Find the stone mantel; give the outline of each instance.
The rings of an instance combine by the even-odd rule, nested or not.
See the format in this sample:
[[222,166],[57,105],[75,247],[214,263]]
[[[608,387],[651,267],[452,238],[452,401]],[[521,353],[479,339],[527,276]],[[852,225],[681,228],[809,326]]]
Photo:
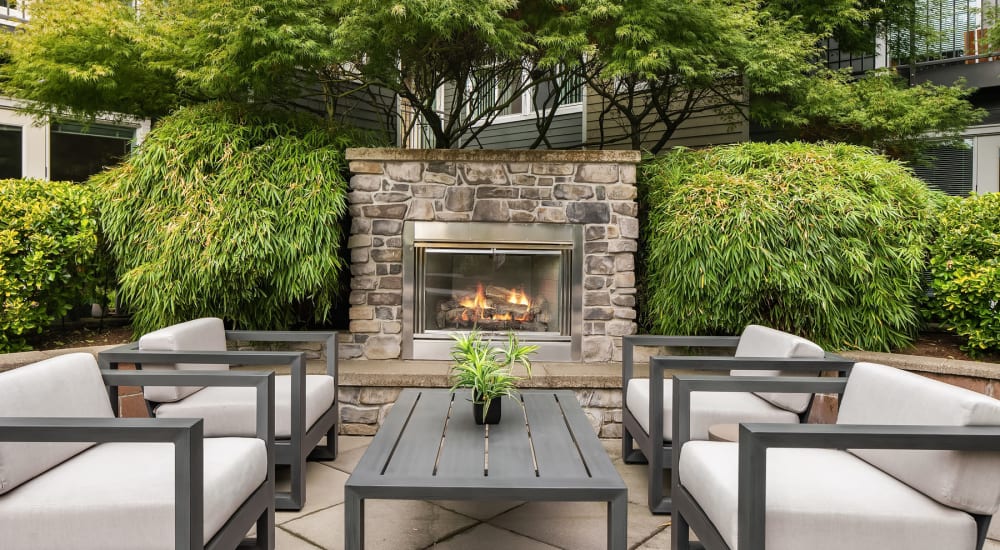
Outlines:
[[351,263],[350,336],[340,346],[342,359],[394,360],[403,357],[403,226],[409,222],[549,224],[577,225],[583,231],[582,274],[582,297],[581,361],[604,362],[621,359],[621,336],[636,333],[635,255],[639,230],[635,167],[642,157],[638,151],[471,150],[381,149],[348,149],[346,155],[352,174],[348,196],[351,227],[348,243]]
[[347,161],[404,162],[481,162],[528,163],[539,162],[550,163],[622,163],[636,165],[641,159],[641,153],[637,151],[607,150],[500,150],[478,149],[409,149],[387,148],[349,148],[346,152]]

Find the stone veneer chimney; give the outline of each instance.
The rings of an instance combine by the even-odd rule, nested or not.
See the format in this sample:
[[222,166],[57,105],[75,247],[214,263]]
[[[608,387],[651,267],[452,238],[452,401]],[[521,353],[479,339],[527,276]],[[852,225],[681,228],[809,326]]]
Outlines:
[[349,244],[351,260],[350,339],[339,346],[342,358],[393,359],[401,358],[403,325],[403,227],[405,221],[577,224],[584,228],[583,282],[583,316],[582,361],[591,362],[621,360],[621,336],[636,333],[634,256],[639,232],[635,182],[638,151],[549,151],[350,149],[346,152],[351,171],[349,209],[352,220]]

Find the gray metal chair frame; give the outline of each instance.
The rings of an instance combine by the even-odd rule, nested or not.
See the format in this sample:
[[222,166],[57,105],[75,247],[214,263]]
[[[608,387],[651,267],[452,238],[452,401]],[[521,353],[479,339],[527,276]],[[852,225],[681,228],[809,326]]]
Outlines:
[[[111,396],[118,395],[110,390],[120,385],[183,385],[255,387],[257,400],[256,437],[265,441],[267,452],[267,478],[236,511],[208,543],[203,545],[204,497],[203,476],[204,461],[203,419],[50,418],[0,418],[0,441],[25,442],[142,442],[147,443],[166,442],[174,444],[175,514],[175,549],[180,550],[220,550],[240,547],[273,550],[275,543],[273,412],[274,404],[274,373],[227,373],[201,372],[179,373],[127,372],[101,370],[102,376]],[[257,539],[247,540],[245,535],[255,526]]]
[[[336,390],[333,403],[307,431],[305,424],[305,390],[306,360],[304,352],[232,351],[221,352],[175,351],[146,351],[138,349],[138,341],[98,353],[100,366],[115,369],[122,363],[134,363],[139,370],[143,364],[210,363],[249,366],[289,365],[293,382],[291,386],[291,438],[275,440],[276,464],[290,466],[290,491],[276,493],[276,505],[279,510],[301,510],[306,498],[306,460],[335,460],[337,453],[337,435],[339,419],[339,401]],[[339,388],[337,362],[337,332],[301,331],[248,331],[226,330],[226,339],[233,341],[262,342],[324,342],[326,361],[326,374],[334,378],[335,388]],[[147,402],[147,408],[151,417],[153,406]],[[318,446],[324,436],[327,444]]]
[[[648,507],[653,514],[670,514],[672,509],[671,498],[665,496],[663,491],[664,469],[670,469],[672,462],[672,442],[665,442],[662,437],[651,437],[650,434],[663,434],[663,384],[650,384],[649,433],[645,431],[626,405],[629,380],[634,377],[634,346],[647,346],[725,348],[737,348],[740,336],[682,336],[636,335],[623,337],[622,376],[622,453],[623,461],[629,464],[649,464]],[[649,376],[652,381],[662,379],[666,370],[695,370],[727,372],[731,370],[780,370],[789,372],[816,373],[832,370],[843,375],[850,371],[853,362],[832,354],[822,358],[756,358],[724,356],[663,356],[650,358]],[[802,421],[808,413],[808,409],[799,416]]]
[[[770,448],[893,449],[951,450],[1000,452],[1000,427],[944,427],[940,426],[784,424],[748,423],[740,425],[739,440],[738,530],[737,543],[738,548],[765,549],[766,450]],[[697,391],[755,391],[800,393],[809,392],[842,394],[847,383],[845,379],[798,377],[745,377],[741,379],[675,375],[673,385],[675,412],[673,428],[679,450],[690,438],[690,393]],[[714,550],[731,550],[696,500],[679,482],[676,475],[671,486],[675,507],[672,517],[671,550],[689,550],[695,548]],[[977,550],[983,548],[991,517],[986,515],[973,515],[978,529]],[[689,539],[689,528],[694,530],[700,542],[692,543]],[[674,453],[673,464],[675,471],[679,462],[679,453]]]

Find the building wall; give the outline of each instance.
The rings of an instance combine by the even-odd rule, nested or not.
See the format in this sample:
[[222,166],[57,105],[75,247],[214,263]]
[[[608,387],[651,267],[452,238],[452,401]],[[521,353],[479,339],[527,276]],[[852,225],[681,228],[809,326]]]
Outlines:
[[[477,139],[478,148],[489,149],[525,149],[531,147],[538,135],[535,117],[531,117],[518,120],[496,122],[482,132]],[[580,147],[582,139],[582,131],[583,115],[582,110],[556,115],[553,120],[546,134],[551,148],[541,144],[538,148],[567,149]]]
[[[749,140],[749,124],[741,118],[727,117],[722,109],[705,111],[694,115],[681,125],[668,143],[666,147],[681,146],[694,148],[715,145],[741,142]],[[588,89],[586,108],[586,121],[587,143],[595,147],[601,140],[601,131],[599,121],[600,114],[607,106],[608,101]],[[627,135],[628,131],[620,116],[610,113],[605,118],[604,133],[605,142]],[[656,124],[643,136],[642,149],[649,149],[661,137],[665,127],[661,124]],[[632,149],[631,141],[627,139],[618,142],[604,145],[605,149]]]
[[[0,97],[0,125],[13,126],[21,129],[22,142],[21,161],[23,178],[48,179],[53,165],[61,161],[57,158],[51,158],[50,125],[44,121],[40,123],[30,117],[16,111],[17,101],[12,99]],[[94,122],[101,125],[110,125],[124,127],[134,132],[133,144],[138,145],[149,131],[150,127],[150,120],[136,120],[123,122],[99,119]]]

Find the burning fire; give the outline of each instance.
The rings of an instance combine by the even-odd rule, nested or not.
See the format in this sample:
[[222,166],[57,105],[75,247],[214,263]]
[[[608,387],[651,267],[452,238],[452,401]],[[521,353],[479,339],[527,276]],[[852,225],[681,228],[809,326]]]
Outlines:
[[[474,312],[474,318],[480,319],[485,318],[502,321],[508,321],[512,320],[523,321],[529,320],[527,312],[520,316],[516,317],[509,313],[487,315],[486,311],[494,309],[493,304],[486,298],[482,283],[477,283],[477,289],[476,294],[472,297],[467,297],[460,300],[459,304],[467,310],[462,313],[462,321],[470,321],[468,309]],[[527,306],[530,310],[531,302],[527,294],[520,290],[515,289],[510,292],[507,303]]]

